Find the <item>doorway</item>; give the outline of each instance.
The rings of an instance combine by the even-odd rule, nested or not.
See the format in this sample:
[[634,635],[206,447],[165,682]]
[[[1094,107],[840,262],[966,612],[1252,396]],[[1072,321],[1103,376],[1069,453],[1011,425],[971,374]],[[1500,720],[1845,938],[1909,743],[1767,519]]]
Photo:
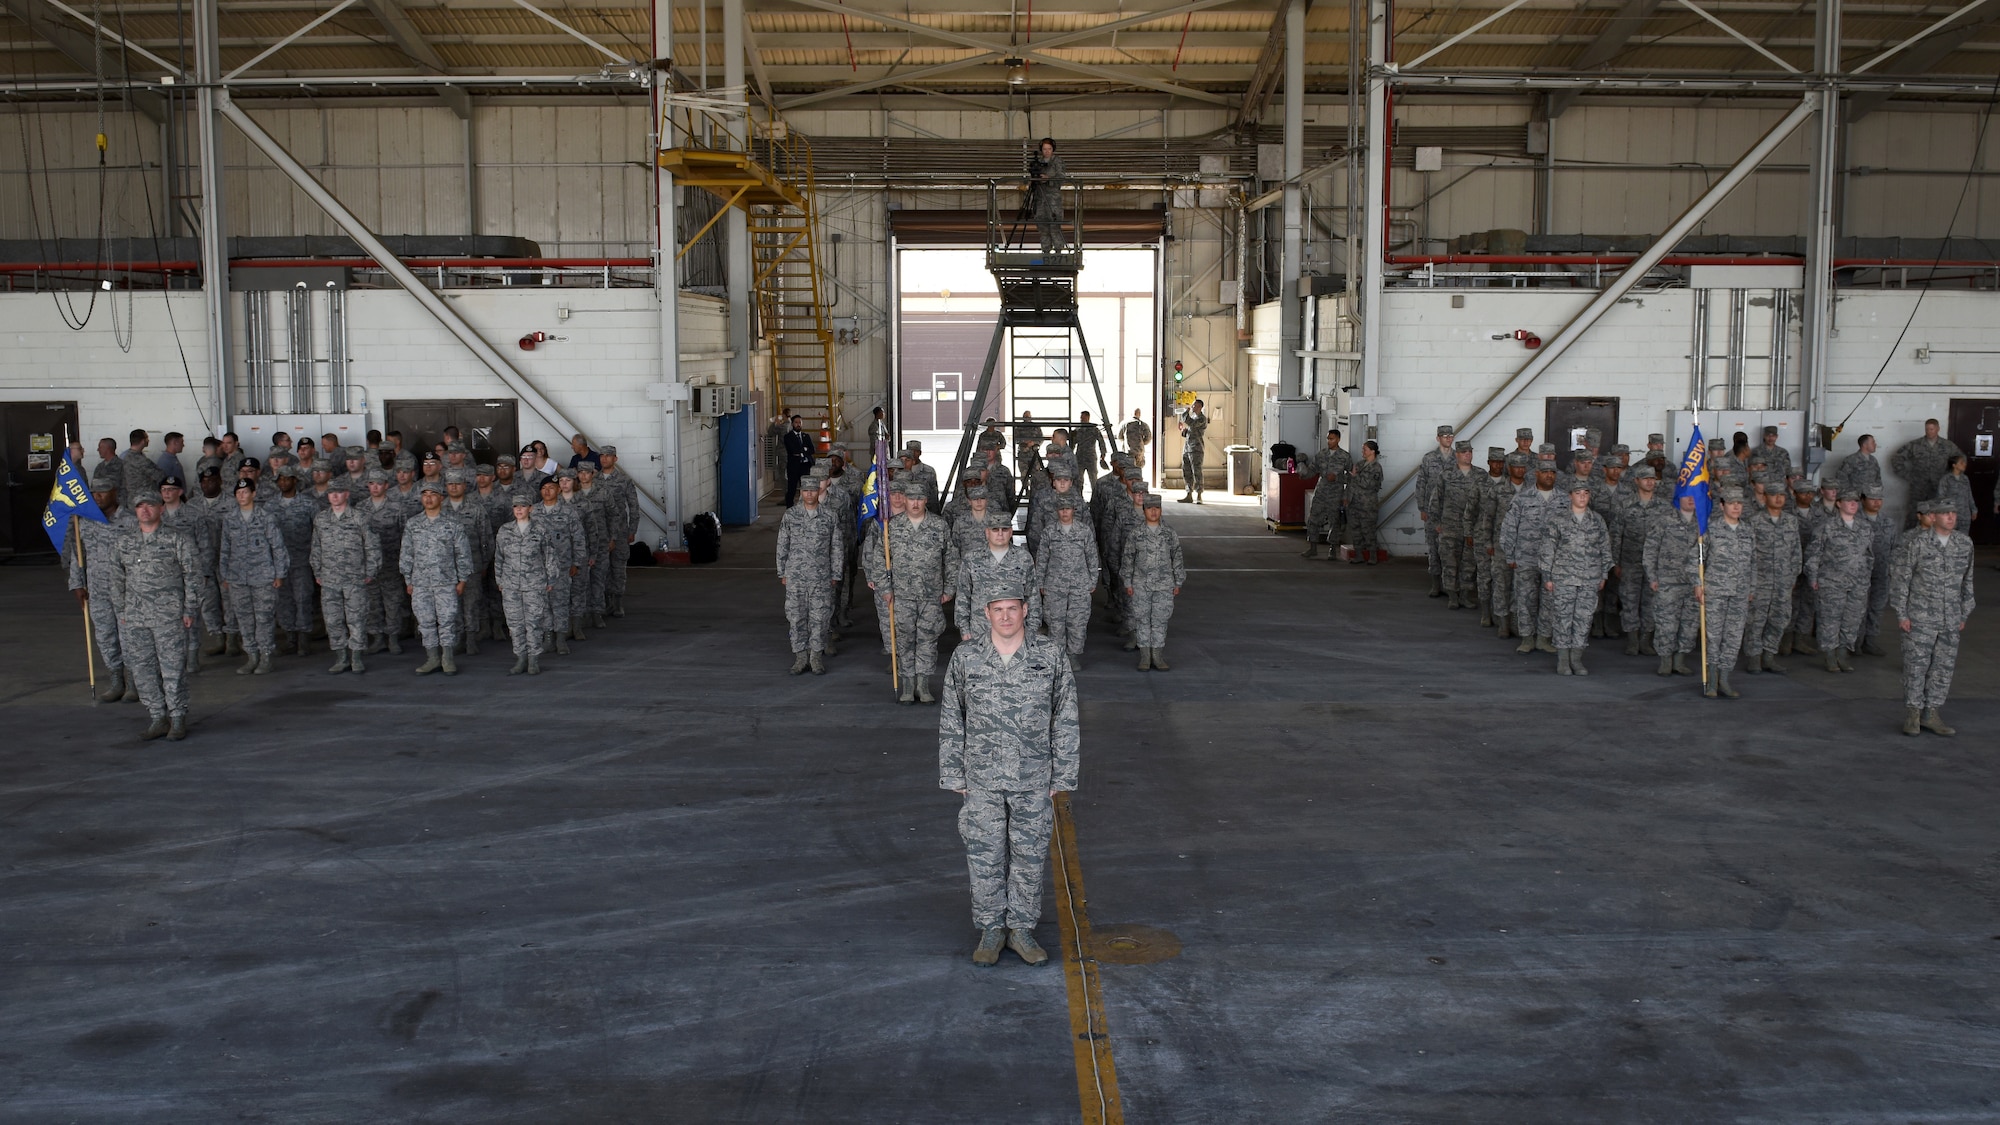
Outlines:
[[[0,489],[0,555],[55,553],[41,520],[54,486],[54,480],[63,452],[64,434],[79,435],[76,402],[0,402],[0,461],[5,467],[5,487]],[[78,469],[87,476],[91,467],[79,464]]]
[[2000,514],[1994,511],[1996,481],[2000,482],[2000,445],[2000,399],[1951,399],[1946,437],[1967,455],[1967,473],[1978,518],[1968,527],[1960,527],[1978,544],[2000,543]]
[[1545,439],[1555,444],[1558,471],[1569,472],[1574,450],[1580,447],[1585,429],[1598,429],[1601,434],[1600,453],[1618,443],[1619,398],[1614,397],[1550,397],[1545,400]]
[[501,453],[514,454],[520,447],[518,432],[518,403],[512,399],[457,399],[451,400],[386,400],[384,404],[385,431],[398,429],[403,436],[405,449],[415,451],[418,457],[441,441],[447,427],[457,426],[474,462],[491,465]]

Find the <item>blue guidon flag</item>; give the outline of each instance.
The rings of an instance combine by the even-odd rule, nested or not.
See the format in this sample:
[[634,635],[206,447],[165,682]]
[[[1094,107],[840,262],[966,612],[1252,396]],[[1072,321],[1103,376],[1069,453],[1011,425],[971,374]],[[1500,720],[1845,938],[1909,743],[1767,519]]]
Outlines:
[[1694,515],[1699,533],[1705,536],[1710,507],[1709,484],[1710,480],[1705,442],[1698,424],[1694,427],[1688,450],[1681,462],[1673,496],[1676,507],[1683,496],[1692,496],[1694,500]]
[[884,466],[885,447],[878,442],[874,461],[865,480],[858,511],[857,530],[865,533],[866,525],[869,521],[883,518],[887,506],[884,502],[886,478]]
[[70,516],[79,516],[102,523],[110,522],[94,500],[87,483],[65,452],[43,518],[44,528],[58,552],[63,551]]

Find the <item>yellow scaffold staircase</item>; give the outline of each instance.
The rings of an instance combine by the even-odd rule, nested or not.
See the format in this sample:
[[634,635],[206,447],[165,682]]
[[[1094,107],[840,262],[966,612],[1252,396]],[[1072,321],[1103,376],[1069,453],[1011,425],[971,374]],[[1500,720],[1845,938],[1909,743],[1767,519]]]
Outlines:
[[[801,414],[810,433],[823,424],[837,434],[842,423],[827,293],[816,251],[821,239],[815,201],[811,146],[806,138],[789,130],[781,120],[763,124],[750,115],[745,152],[743,138],[721,129],[711,133],[717,147],[686,147],[660,150],[657,164],[674,176],[676,183],[703,189],[720,199],[724,205],[678,252],[684,256],[733,206],[745,210],[751,251],[752,285],[759,329],[771,349],[776,406],[785,414]],[[690,137],[689,130],[663,128],[661,135]]]

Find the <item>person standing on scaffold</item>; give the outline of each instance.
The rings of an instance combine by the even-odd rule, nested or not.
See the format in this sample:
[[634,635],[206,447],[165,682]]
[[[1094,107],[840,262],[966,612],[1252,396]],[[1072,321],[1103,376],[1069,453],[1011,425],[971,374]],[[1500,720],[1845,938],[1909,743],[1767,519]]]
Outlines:
[[1057,154],[1055,140],[1045,137],[1040,142],[1037,156],[1030,161],[1029,170],[1030,204],[1040,237],[1041,251],[1045,254],[1056,254],[1064,251],[1063,212],[1061,193],[1066,174],[1062,158]]

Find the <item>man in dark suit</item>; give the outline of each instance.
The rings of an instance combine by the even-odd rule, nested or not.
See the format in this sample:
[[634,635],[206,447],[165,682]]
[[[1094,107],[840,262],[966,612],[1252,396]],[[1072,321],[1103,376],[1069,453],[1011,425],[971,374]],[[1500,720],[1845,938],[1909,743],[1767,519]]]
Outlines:
[[802,416],[795,414],[790,417],[790,429],[783,435],[787,477],[785,505],[788,509],[794,505],[799,491],[801,479],[810,473],[815,461],[814,442],[812,435],[802,430]]

